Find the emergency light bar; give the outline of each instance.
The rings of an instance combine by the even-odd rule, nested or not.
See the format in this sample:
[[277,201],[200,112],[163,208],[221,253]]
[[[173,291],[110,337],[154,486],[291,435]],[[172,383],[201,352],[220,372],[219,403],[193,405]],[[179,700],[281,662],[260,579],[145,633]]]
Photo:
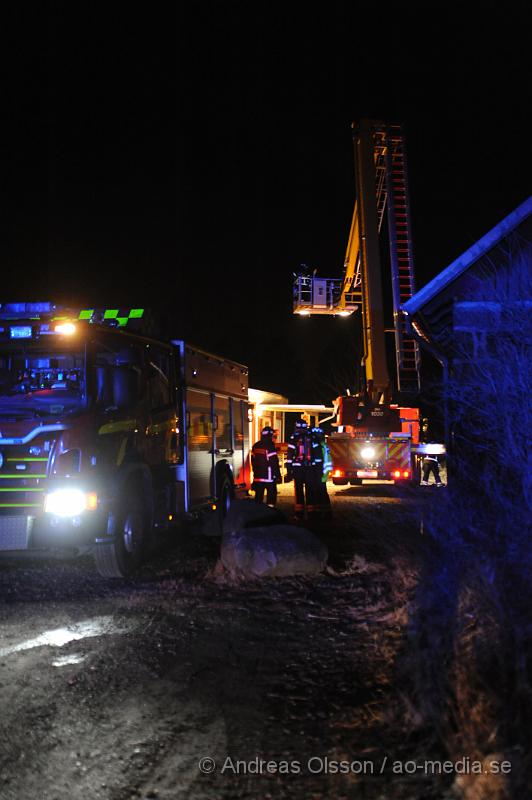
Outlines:
[[[90,323],[104,324],[121,328],[128,327],[138,327],[140,321],[145,319],[145,308],[110,308],[72,309],[56,305],[51,302],[21,302],[0,304],[0,319],[7,320],[27,320],[31,319],[42,323],[35,327],[39,334],[66,333],[64,326],[79,321],[84,321]],[[32,325],[12,325],[9,334],[10,338],[32,338]],[[53,322],[61,323],[64,328],[48,324]]]
[[27,319],[31,317],[37,317],[41,314],[51,314],[56,310],[56,306],[50,302],[36,302],[26,303],[12,303],[0,304],[0,319],[17,319],[15,318]]

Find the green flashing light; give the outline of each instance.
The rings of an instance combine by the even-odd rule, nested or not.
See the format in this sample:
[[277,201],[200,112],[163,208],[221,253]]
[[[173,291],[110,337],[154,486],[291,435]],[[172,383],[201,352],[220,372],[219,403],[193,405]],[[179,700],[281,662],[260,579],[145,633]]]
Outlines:
[[127,317],[116,317],[117,322],[119,327],[124,327],[127,325],[128,319]]
[[82,310],[80,311],[78,319],[81,320],[89,320],[93,317],[94,309],[88,309],[86,310]]
[[129,313],[129,317],[130,319],[137,318],[141,318],[144,314],[144,309],[131,309]]
[[104,319],[116,319],[117,316],[119,312],[119,309],[109,309],[104,311]]

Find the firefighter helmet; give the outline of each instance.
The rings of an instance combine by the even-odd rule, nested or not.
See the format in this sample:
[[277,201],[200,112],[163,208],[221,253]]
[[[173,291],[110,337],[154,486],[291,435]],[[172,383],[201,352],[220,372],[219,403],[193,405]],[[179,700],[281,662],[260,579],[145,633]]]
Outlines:
[[275,434],[275,430],[270,426],[266,426],[262,429],[261,433],[261,437],[273,436]]

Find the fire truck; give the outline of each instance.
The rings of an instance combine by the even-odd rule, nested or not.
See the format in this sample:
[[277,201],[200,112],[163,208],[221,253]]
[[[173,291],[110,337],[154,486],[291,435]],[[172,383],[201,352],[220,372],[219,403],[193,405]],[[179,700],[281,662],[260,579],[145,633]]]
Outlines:
[[66,309],[47,303],[9,303],[0,306],[0,557],[93,554],[98,571],[104,577],[126,577],[136,569],[159,531],[170,528],[183,517],[209,510],[214,520],[222,519],[235,495],[246,492],[249,481],[248,370],[244,365],[204,351],[177,339],[167,343],[144,335],[142,325],[147,315],[143,309]]
[[[339,396],[334,402],[336,430],[328,439],[333,464],[332,479],[336,485],[359,484],[366,479],[400,482],[418,480],[419,409],[410,405],[420,388],[420,364],[418,344],[406,329],[401,307],[415,292],[405,144],[401,127],[367,119],[352,125],[355,157],[356,197],[342,279],[331,279],[305,275],[296,276],[293,295],[293,312],[303,316],[328,314],[348,317],[360,308],[362,317],[364,390],[356,395]],[[385,343],[384,300],[379,235],[387,228],[393,310],[396,376],[395,388],[391,385]]]
[[395,483],[419,481],[419,412],[417,408],[402,407],[391,403],[371,403],[366,395],[338,397],[335,403],[338,430],[330,436],[328,441],[333,465],[332,480],[335,485],[360,485],[365,480],[391,481]]

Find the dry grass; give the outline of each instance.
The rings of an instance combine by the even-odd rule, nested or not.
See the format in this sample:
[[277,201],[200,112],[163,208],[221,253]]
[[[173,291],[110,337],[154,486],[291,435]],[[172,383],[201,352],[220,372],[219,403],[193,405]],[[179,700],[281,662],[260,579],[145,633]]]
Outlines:
[[454,478],[444,499],[425,519],[425,529],[435,543],[435,555],[427,560],[410,625],[409,647],[405,651],[405,670],[409,675],[409,703],[414,709],[413,716],[438,738],[452,760],[466,755],[487,765],[490,760],[505,759],[512,763],[508,776],[486,773],[461,777],[454,782],[457,795],[473,800],[532,797],[531,733],[532,727],[532,563],[529,528],[531,471],[529,439],[532,378],[530,367],[531,320],[525,310],[530,299],[531,248],[520,243],[518,248],[499,251],[486,259],[484,276],[473,289],[472,299],[498,302],[500,314],[491,318],[490,328],[455,339],[455,361],[444,390],[451,415],[454,448],[451,456]]

